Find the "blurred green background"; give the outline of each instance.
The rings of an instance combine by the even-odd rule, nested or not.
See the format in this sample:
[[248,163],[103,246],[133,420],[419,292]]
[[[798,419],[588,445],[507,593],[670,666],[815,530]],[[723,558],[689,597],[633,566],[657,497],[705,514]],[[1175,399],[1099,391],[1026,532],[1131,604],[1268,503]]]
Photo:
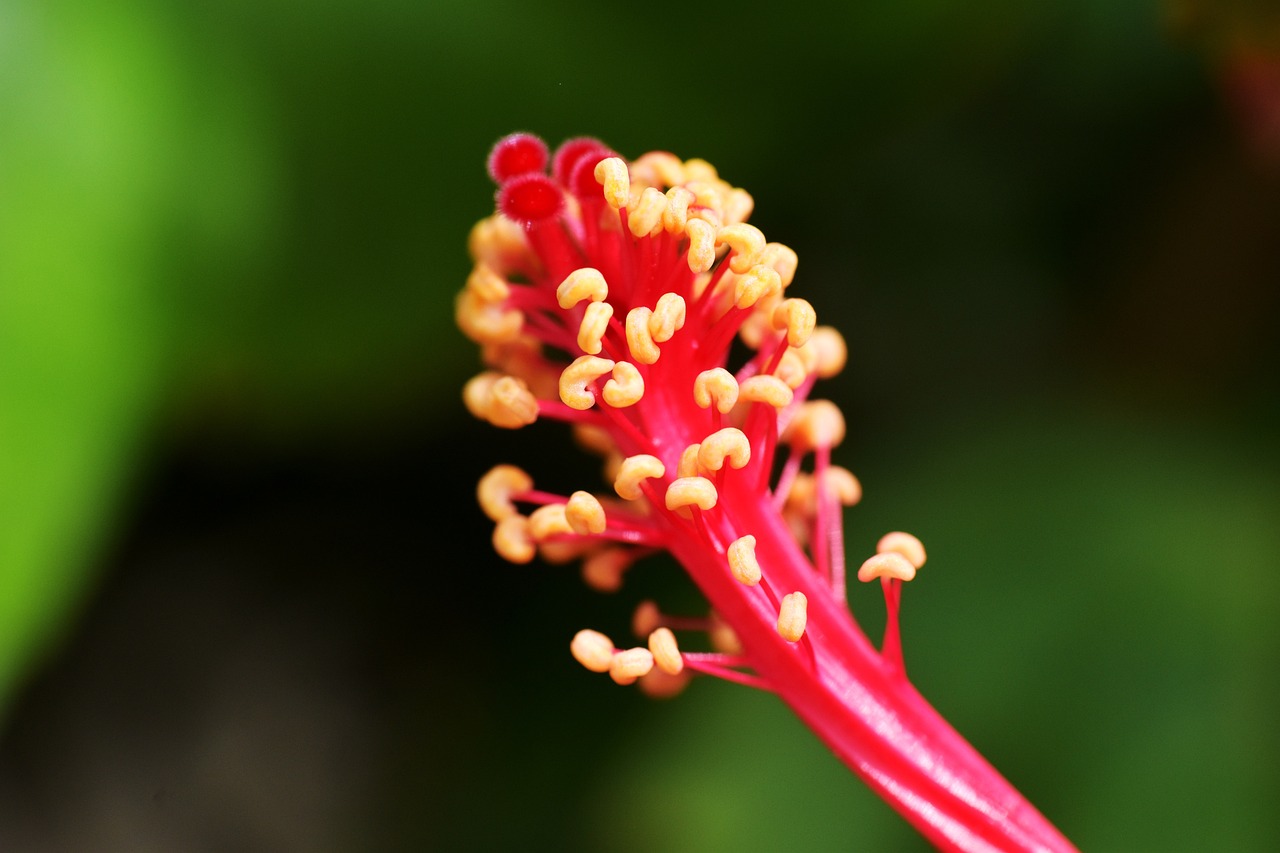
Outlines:
[[[851,560],[889,529],[911,529],[930,547],[930,566],[904,597],[907,666],[920,690],[1085,851],[1270,850],[1280,833],[1280,619],[1280,16],[1265,3],[1038,2],[737,5],[449,2],[4,0],[0,5],[0,849],[7,851],[911,851],[926,847],[770,696],[705,680],[666,703],[585,673],[567,655],[568,638],[587,625],[622,638],[637,600],[690,601],[680,573],[660,562],[612,597],[583,589],[572,567],[509,566],[492,555],[472,484],[494,462],[517,461],[550,487],[591,487],[598,472],[552,425],[506,434],[467,418],[458,393],[479,357],[452,325],[452,300],[469,270],[465,235],[493,204],[483,158],[504,132],[598,136],[629,157],[654,148],[707,159],[756,198],[755,224],[800,253],[796,287],[850,341],[850,368],[818,390],[843,406],[851,432],[835,459],[861,476],[867,496],[845,519]],[[880,597],[858,589],[852,607],[873,636],[883,623]]]

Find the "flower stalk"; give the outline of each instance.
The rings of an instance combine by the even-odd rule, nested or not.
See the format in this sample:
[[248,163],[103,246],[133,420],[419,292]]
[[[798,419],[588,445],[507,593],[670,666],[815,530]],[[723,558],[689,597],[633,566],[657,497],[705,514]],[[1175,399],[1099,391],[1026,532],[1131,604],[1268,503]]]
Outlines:
[[[486,369],[464,387],[463,400],[474,415],[500,428],[519,428],[543,420],[568,422],[581,446],[601,455],[612,495],[578,491],[567,497],[536,490],[532,477],[516,466],[499,464],[482,477],[476,495],[494,524],[493,547],[513,563],[581,561],[583,580],[600,591],[617,591],[637,561],[665,549],[679,561],[708,600],[709,613],[694,617],[665,614],[651,601],[639,605],[632,628],[647,643],[624,649],[599,631],[579,631],[570,651],[585,667],[656,696],[674,695],[694,676],[712,676],[774,692],[858,775],[939,849],[964,851],[1074,851],[1074,847],[920,696],[906,677],[898,625],[901,591],[926,561],[924,546],[907,532],[887,533],[855,575],[882,588],[888,615],[885,637],[877,650],[848,610],[842,512],[862,498],[857,477],[831,459],[845,435],[845,421],[835,404],[810,396],[816,381],[839,373],[846,359],[846,343],[835,329],[819,325],[811,303],[787,293],[796,272],[796,254],[746,222],[754,203],[749,193],[724,181],[710,164],[655,151],[629,162],[594,138],[571,139],[552,154],[537,136],[513,133],[494,146],[487,166],[498,187],[496,212],[473,228],[469,247],[475,266],[455,304],[461,331],[480,345]],[[691,637],[707,650],[681,650]]]

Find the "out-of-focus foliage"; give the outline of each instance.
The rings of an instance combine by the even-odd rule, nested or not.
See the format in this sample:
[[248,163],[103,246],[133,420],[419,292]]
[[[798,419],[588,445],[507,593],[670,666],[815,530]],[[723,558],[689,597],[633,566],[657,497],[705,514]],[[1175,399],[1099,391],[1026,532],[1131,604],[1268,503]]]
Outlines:
[[[614,598],[583,591],[570,568],[509,567],[487,551],[487,527],[469,501],[473,479],[498,460],[522,463],[549,489],[595,488],[598,470],[549,425],[505,435],[465,418],[457,392],[479,357],[452,327],[452,299],[467,274],[466,231],[492,208],[483,157],[504,132],[599,136],[628,156],[656,148],[706,158],[756,197],[754,223],[801,255],[795,288],[850,340],[851,367],[823,391],[846,409],[851,435],[836,457],[862,477],[867,496],[847,517],[851,561],[890,528],[919,533],[932,556],[903,601],[907,666],[924,693],[1085,850],[1265,850],[1277,835],[1277,628],[1280,239],[1280,24],[1265,4],[957,2],[716,6],[387,2],[10,0],[0,8],[0,710],[17,716],[0,756],[0,847],[46,851],[153,841],[151,848],[342,849],[353,834],[377,849],[764,850],[912,849],[919,842],[770,697],[703,682],[678,701],[654,704],[576,669],[564,648],[579,626],[625,635],[630,607],[647,594],[680,611],[697,603],[670,565],[639,574]],[[852,606],[873,636],[883,619],[877,597],[855,589]]]

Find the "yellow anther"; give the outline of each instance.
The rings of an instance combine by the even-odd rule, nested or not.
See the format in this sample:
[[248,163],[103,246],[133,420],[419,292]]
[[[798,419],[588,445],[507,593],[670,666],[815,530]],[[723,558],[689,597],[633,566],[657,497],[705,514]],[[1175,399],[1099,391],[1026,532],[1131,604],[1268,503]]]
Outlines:
[[628,457],[622,461],[614,483],[615,490],[619,496],[627,500],[637,500],[644,497],[640,485],[643,480],[662,478],[665,473],[665,465],[656,457],[645,453]]
[[693,193],[683,186],[673,186],[666,192],[667,205],[662,218],[664,230],[669,234],[684,234],[688,218],[688,208],[694,199]]
[[654,235],[660,232],[663,226],[662,218],[667,206],[667,198],[662,191],[653,187],[647,187],[642,190],[638,199],[628,206],[628,227],[633,236],[637,238]]
[[482,300],[490,303],[499,302],[506,299],[510,294],[510,288],[507,281],[486,264],[478,262],[466,282],[467,289],[473,292]]
[[588,304],[581,322],[577,338],[578,347],[585,353],[595,355],[601,351],[603,337],[607,330],[609,322],[613,314],[613,307],[607,302],[600,301]]
[[754,208],[754,201],[752,197],[746,190],[739,188],[733,188],[727,195],[724,202],[724,222],[733,224],[743,222],[749,217]]
[[562,371],[559,381],[559,395],[562,401],[570,407],[579,410],[590,409],[595,401],[595,396],[588,386],[615,368],[615,361],[592,355],[585,355],[578,358]]
[[626,337],[630,354],[635,361],[644,364],[653,364],[660,358],[660,350],[654,342],[650,328],[650,323],[653,313],[648,307],[638,306],[629,311],[626,318],[625,327]]
[[684,663],[675,637],[671,629],[660,627],[648,635],[648,647],[658,668],[671,675],[677,675],[684,669]]
[[799,410],[784,432],[782,439],[792,445],[797,451],[804,452],[820,447],[829,448],[837,446],[843,441],[846,433],[846,427],[843,415],[835,404],[827,400],[811,400],[802,404]]
[[698,460],[701,444],[695,443],[686,447],[682,453],[677,466],[677,477],[681,478],[698,476],[702,471],[699,465]]
[[661,185],[673,187],[683,183],[686,179],[683,163],[675,154],[663,151],[652,151],[641,155],[632,162],[632,172],[652,185]]
[[514,429],[534,423],[537,419],[538,409],[537,401],[524,381],[512,376],[504,376],[494,381],[489,387],[489,400],[485,417],[489,422],[498,427]]
[[654,656],[647,648],[637,647],[614,653],[609,669],[610,677],[618,684],[625,685],[633,683],[639,678],[648,674],[654,667]]
[[520,262],[529,255],[522,225],[499,214],[495,214],[479,221],[472,227],[468,240],[468,248],[470,256],[476,263],[483,263],[495,270],[508,270],[519,266]]
[[737,403],[739,396],[739,385],[733,375],[723,368],[715,368],[700,372],[694,381],[694,398],[697,405],[705,409],[710,407],[713,403],[721,414],[728,414]]
[[718,180],[718,172],[712,164],[702,158],[691,158],[683,163],[687,182],[714,181]]
[[464,404],[470,414],[479,419],[487,420],[491,397],[492,386],[503,375],[493,371],[485,371],[468,380],[463,387],[463,398]]
[[565,505],[557,503],[540,506],[528,515],[529,531],[535,542],[542,542],[554,536],[573,534],[574,530],[567,519]]
[[630,195],[630,178],[627,164],[619,157],[610,157],[602,160],[595,167],[594,174],[596,181],[602,185],[606,201],[612,208],[616,210],[627,205]]
[[798,642],[803,636],[807,622],[807,599],[802,592],[797,591],[784,596],[781,602],[777,625],[777,629],[780,636],[789,642]]
[[574,532],[580,535],[598,535],[605,530],[607,522],[605,512],[599,500],[593,495],[585,491],[578,490],[572,494],[565,505],[565,514],[567,523]]
[[550,539],[537,543],[539,557],[546,563],[554,565],[561,565],[582,559],[591,551],[599,547],[598,541],[583,537],[570,537],[572,538]]
[[826,470],[821,480],[824,490],[831,495],[844,506],[855,506],[862,498],[862,488],[858,479],[847,469],[841,466],[831,465]]
[[835,328],[828,326],[817,326],[810,338],[807,347],[815,354],[813,370],[820,378],[830,378],[838,374],[844,367],[847,361],[847,346],[842,335]]
[[524,313],[516,308],[504,308],[503,303],[484,300],[475,290],[465,289],[459,292],[455,301],[455,320],[460,330],[472,341],[482,344],[508,342],[518,337],[523,327]]
[[607,284],[600,270],[589,267],[583,267],[573,271],[558,285],[556,293],[558,303],[562,309],[569,309],[586,299],[596,302],[604,301],[608,294]]
[[602,633],[584,628],[576,634],[571,642],[570,649],[574,658],[588,670],[601,673],[610,671],[615,652],[612,640]]
[[734,273],[743,274],[759,263],[766,244],[763,233],[753,225],[739,222],[723,226],[717,231],[715,241],[717,246],[727,244],[733,252],[730,262],[730,268]]
[[783,408],[791,403],[794,396],[792,390],[784,381],[773,375],[765,374],[749,377],[740,384],[740,400],[748,402],[757,402],[764,403],[778,409]]
[[753,535],[746,535],[736,540],[730,544],[727,553],[729,563],[732,574],[740,582],[748,586],[753,586],[760,581],[762,573],[755,553],[756,539]]
[[687,259],[690,270],[695,273],[705,272],[711,268],[715,260],[715,242],[716,230],[714,226],[702,219],[690,218],[686,221],[685,230],[690,242]]
[[602,395],[607,404],[616,408],[625,408],[636,404],[644,396],[644,381],[638,369],[628,362],[620,361],[615,364],[612,373],[612,377],[604,385]]
[[710,615],[711,626],[708,630],[708,638],[713,648],[720,654],[737,655],[742,653],[743,647],[739,638],[730,625],[716,612],[712,611]]
[[878,554],[866,560],[858,570],[857,576],[860,581],[867,582],[880,578],[895,579],[905,582],[914,579],[916,572],[916,567],[904,556],[896,551],[891,551]]
[[672,511],[695,506],[704,511],[714,508],[717,502],[718,494],[715,485],[705,477],[693,476],[679,478],[672,482],[666,491],[665,502],[666,508]]
[[784,352],[774,373],[793,391],[803,384],[808,375],[808,371],[805,366],[803,358],[795,349],[789,347]]
[[751,454],[750,442],[740,429],[733,427],[727,427],[716,431],[702,441],[698,453],[698,462],[701,467],[711,471],[718,471],[722,469],[727,459],[732,468],[741,469],[749,462]]
[[518,514],[508,516],[497,522],[492,535],[492,542],[497,554],[511,563],[522,564],[530,562],[536,554],[536,547],[530,529],[530,520]]
[[656,603],[651,600],[643,600],[636,607],[631,622],[631,626],[635,636],[641,638],[646,637],[662,626],[662,614]]
[[775,329],[785,329],[787,333],[787,341],[790,347],[801,347],[807,342],[815,329],[816,321],[816,313],[809,301],[799,298],[789,298],[783,300],[773,311],[772,322]]
[[649,331],[653,340],[658,343],[666,342],[673,336],[675,332],[683,327],[686,319],[686,307],[685,300],[680,295],[673,292],[666,292],[659,298],[648,323]]
[[798,264],[798,257],[794,250],[783,244],[775,242],[768,242],[765,247],[759,262],[769,266],[779,273],[781,285],[784,289],[792,283]]
[[[779,276],[772,268],[762,264],[758,264],[751,267],[734,281],[734,297],[736,306],[741,309],[750,308],[762,300],[780,294],[782,289]],[[732,259],[736,261],[739,256],[735,254]]]
[[479,481],[477,487],[477,500],[484,513],[495,522],[516,514],[517,510],[511,499],[511,495],[529,491],[533,486],[533,479],[524,471],[516,466],[508,464],[499,464],[490,469]]
[[654,699],[667,699],[679,695],[688,685],[691,679],[692,670],[685,670],[677,675],[671,675],[656,667],[650,673],[638,680],[637,687],[648,697]]
[[611,547],[598,550],[584,558],[581,569],[581,576],[586,585],[599,592],[609,593],[618,591],[622,586],[624,574],[633,562],[633,554],[630,549],[622,547]]
[[876,549],[878,554],[897,553],[901,555],[917,569],[921,568],[926,561],[926,554],[923,544],[916,536],[904,532],[896,531],[885,534],[878,542]]

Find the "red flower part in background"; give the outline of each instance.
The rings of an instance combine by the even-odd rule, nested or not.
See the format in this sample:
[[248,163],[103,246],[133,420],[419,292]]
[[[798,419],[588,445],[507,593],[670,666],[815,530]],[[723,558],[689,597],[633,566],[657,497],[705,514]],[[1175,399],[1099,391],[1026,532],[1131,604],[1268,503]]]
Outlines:
[[810,396],[816,382],[843,369],[846,345],[835,329],[818,325],[811,303],[789,294],[797,264],[796,253],[747,224],[753,197],[721,179],[711,164],[654,151],[628,163],[596,139],[570,139],[550,159],[537,137],[517,133],[499,142],[490,157],[490,172],[498,182],[497,213],[474,226],[469,247],[475,266],[456,302],[457,324],[480,348],[487,369],[465,385],[464,400],[472,414],[502,428],[518,428],[542,419],[568,422],[581,446],[601,455],[612,494],[581,491],[565,496],[540,491],[521,468],[498,464],[478,484],[478,502],[494,523],[493,544],[512,563],[581,561],[584,581],[601,591],[616,591],[639,559],[666,550],[680,562],[708,600],[710,612],[696,616],[664,614],[652,601],[638,606],[633,627],[646,644],[623,649],[599,631],[580,630],[569,646],[582,665],[654,695],[672,695],[696,675],[708,675],[775,692],[856,773],[941,850],[1070,851],[1075,848],[917,694],[905,675],[898,629],[900,590],[926,561],[923,545],[909,533],[889,532],[857,572],[858,580],[880,586],[889,612],[886,633],[877,650],[847,608],[842,511],[862,497],[858,479],[831,459],[846,430],[836,405]]

